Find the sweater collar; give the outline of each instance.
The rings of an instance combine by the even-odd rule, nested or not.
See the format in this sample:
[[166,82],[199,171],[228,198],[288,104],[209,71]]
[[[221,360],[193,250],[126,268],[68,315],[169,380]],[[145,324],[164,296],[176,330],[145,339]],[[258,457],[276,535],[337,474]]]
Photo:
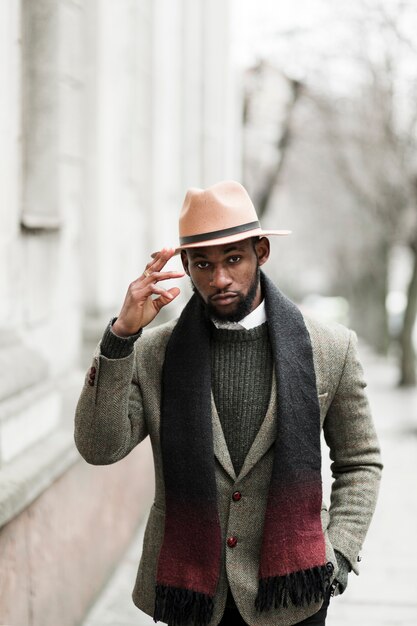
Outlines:
[[265,308],[265,302],[263,299],[260,304],[251,312],[241,320],[238,322],[230,322],[226,321],[224,322],[214,319],[212,319],[213,324],[219,329],[232,330],[239,330],[244,329],[249,330],[258,326],[262,325],[267,320]]

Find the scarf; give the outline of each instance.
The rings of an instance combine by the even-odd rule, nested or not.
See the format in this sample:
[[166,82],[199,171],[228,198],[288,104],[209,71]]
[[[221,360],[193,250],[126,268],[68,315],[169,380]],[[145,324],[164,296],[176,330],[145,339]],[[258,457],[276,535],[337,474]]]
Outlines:
[[[210,324],[200,298],[195,293],[184,309],[168,341],[162,373],[161,442],[165,488],[166,515],[164,537],[158,560],[154,621],[162,620],[173,626],[193,625],[206,626],[212,617],[213,602],[218,582],[223,548],[217,503],[211,405]],[[310,337],[299,309],[261,272],[261,280],[277,382],[277,430],[273,466],[265,516],[262,544],[259,560],[259,585],[255,604],[258,611],[287,606],[289,601],[298,606],[324,599],[334,566],[326,564],[325,543],[320,517],[322,498],[320,436],[320,415]]]

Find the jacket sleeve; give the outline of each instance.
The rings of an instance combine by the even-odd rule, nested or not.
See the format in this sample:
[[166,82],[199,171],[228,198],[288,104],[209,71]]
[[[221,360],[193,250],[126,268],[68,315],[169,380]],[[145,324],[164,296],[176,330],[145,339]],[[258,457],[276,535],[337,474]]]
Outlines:
[[82,391],[76,408],[74,437],[77,448],[83,458],[89,463],[99,465],[111,464],[123,458],[148,435],[147,431],[142,399],[142,394],[137,375],[135,353],[133,345],[127,357],[109,358],[102,354],[99,345],[94,355],[92,364],[87,373]]
[[372,418],[369,404],[365,391],[366,386],[362,367],[358,358],[356,334],[351,330],[343,367],[339,382],[325,419],[323,427],[325,438],[330,450],[331,468],[334,480],[332,485],[330,509],[330,522],[328,528],[329,538],[335,550],[339,551],[348,561],[353,571],[358,574],[358,556],[367,532],[376,504],[382,467],[379,445]]

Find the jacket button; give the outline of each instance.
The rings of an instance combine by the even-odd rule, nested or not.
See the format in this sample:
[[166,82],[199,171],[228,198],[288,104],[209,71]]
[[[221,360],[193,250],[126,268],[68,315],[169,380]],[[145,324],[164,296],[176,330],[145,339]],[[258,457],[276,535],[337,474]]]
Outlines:
[[232,536],[227,539],[227,544],[230,548],[234,548],[237,544],[238,541],[236,537],[234,536]]
[[94,386],[96,372],[96,368],[94,366],[90,368],[89,373],[88,371],[89,377],[88,382],[90,386]]
[[237,491],[235,491],[232,495],[232,497],[233,501],[237,502],[238,501],[242,498],[242,496],[241,492]]

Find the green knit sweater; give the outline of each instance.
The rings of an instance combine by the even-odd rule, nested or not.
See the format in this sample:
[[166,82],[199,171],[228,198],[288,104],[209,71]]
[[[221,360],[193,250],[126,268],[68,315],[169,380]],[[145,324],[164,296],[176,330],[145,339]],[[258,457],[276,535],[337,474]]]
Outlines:
[[267,322],[250,330],[229,330],[213,328],[211,344],[212,388],[215,402],[230,455],[236,474],[240,472],[246,456],[265,417],[270,399],[273,365],[273,358],[268,335]]

